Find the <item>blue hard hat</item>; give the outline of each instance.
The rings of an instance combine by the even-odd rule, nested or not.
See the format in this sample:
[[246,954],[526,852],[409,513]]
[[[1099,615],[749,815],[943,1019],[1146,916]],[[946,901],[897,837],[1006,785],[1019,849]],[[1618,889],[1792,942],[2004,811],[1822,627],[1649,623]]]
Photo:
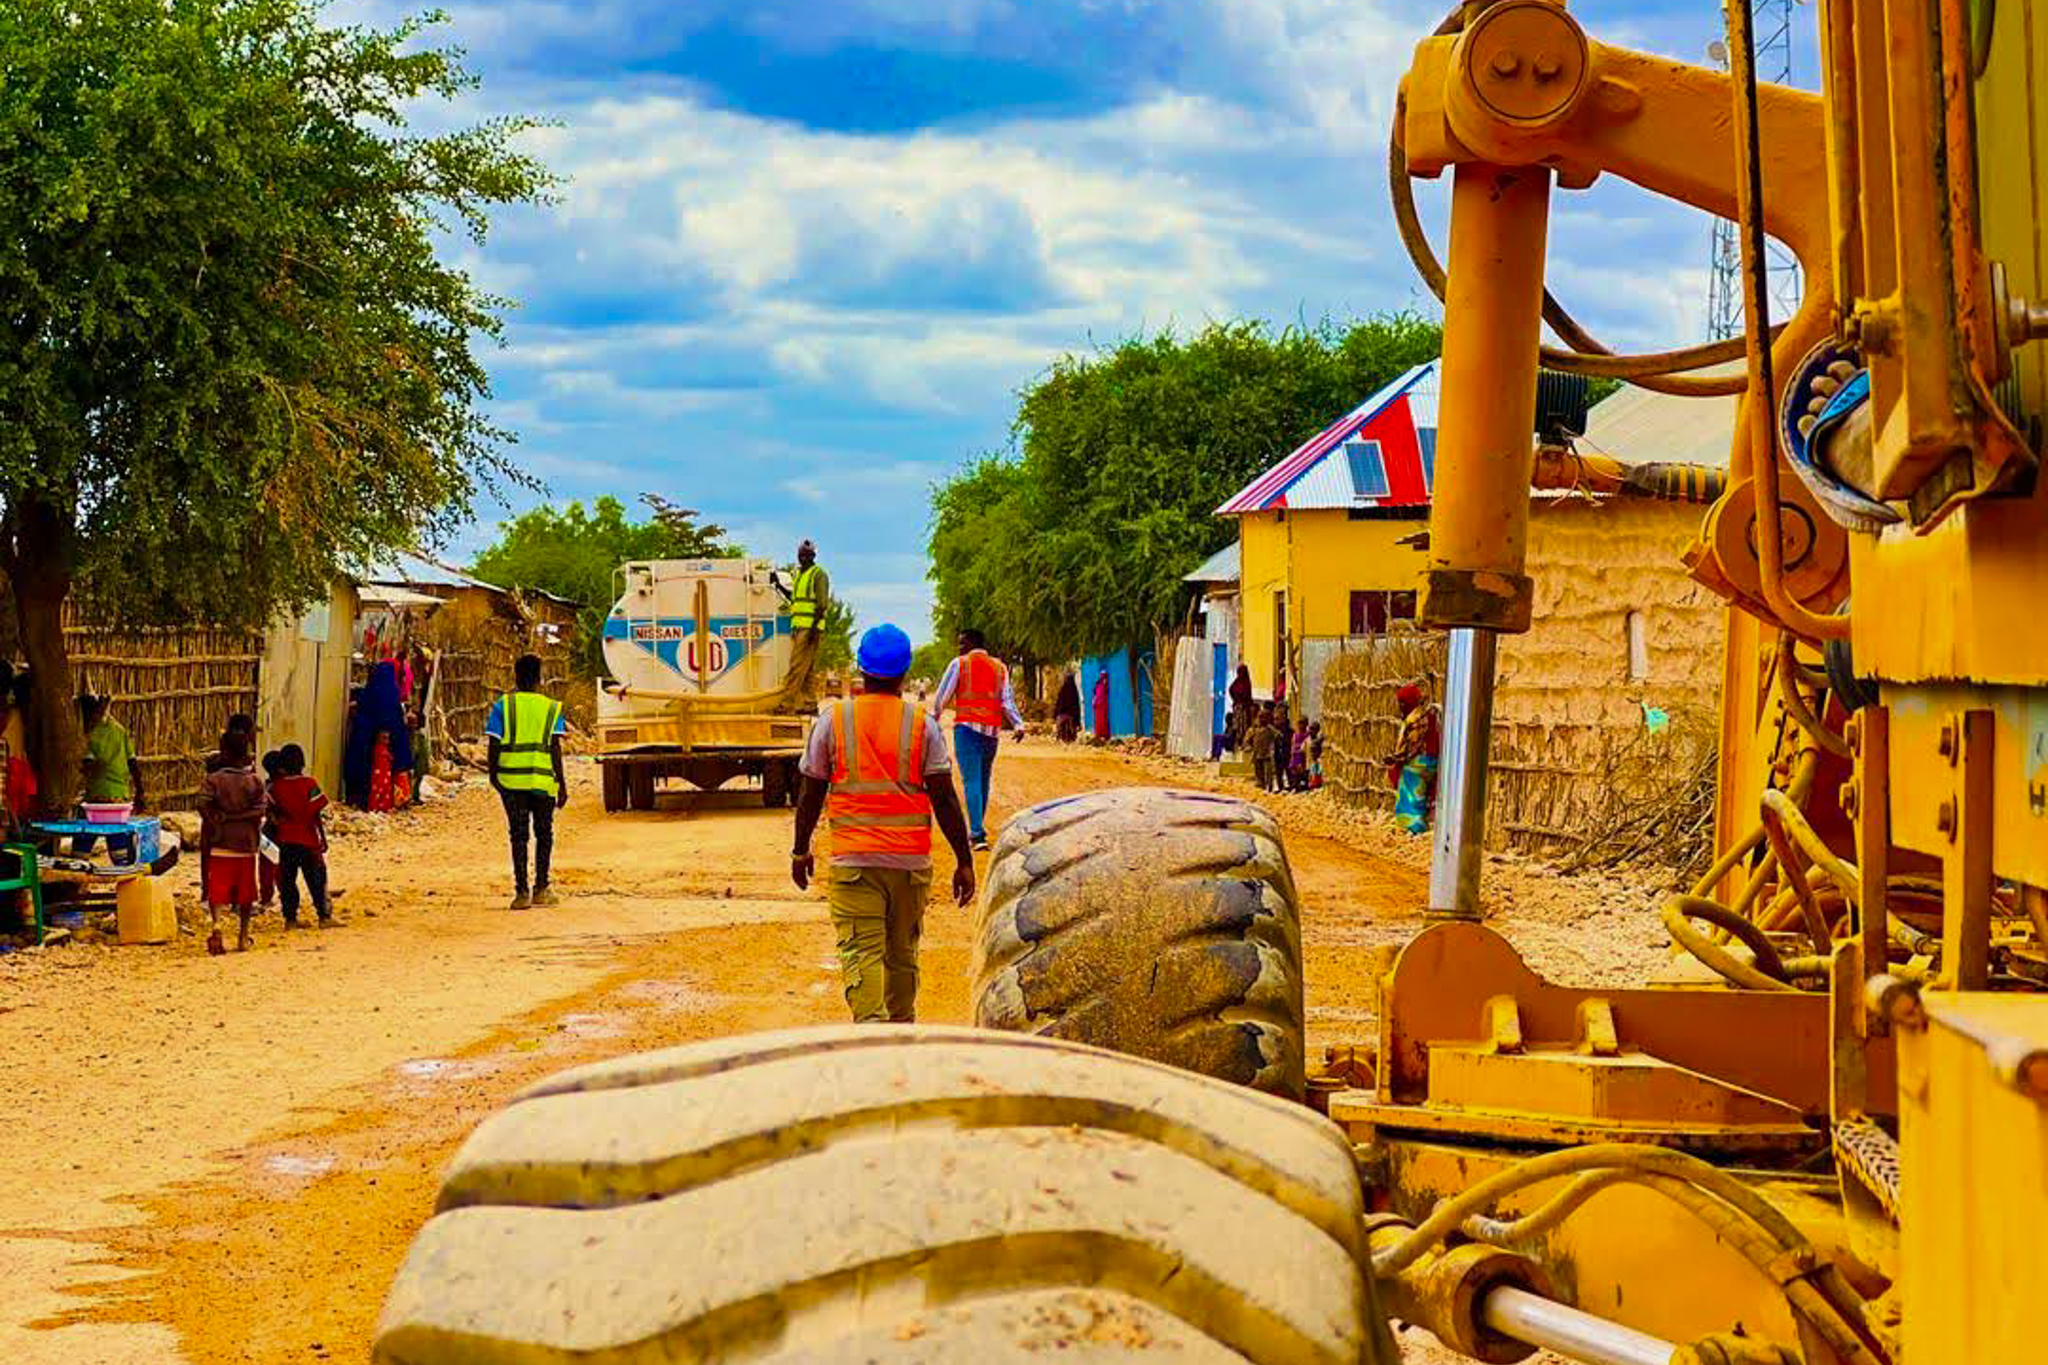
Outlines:
[[869,629],[862,635],[857,652],[857,664],[861,672],[870,676],[886,679],[900,678],[906,675],[912,662],[913,650],[907,634],[894,624],[882,624]]

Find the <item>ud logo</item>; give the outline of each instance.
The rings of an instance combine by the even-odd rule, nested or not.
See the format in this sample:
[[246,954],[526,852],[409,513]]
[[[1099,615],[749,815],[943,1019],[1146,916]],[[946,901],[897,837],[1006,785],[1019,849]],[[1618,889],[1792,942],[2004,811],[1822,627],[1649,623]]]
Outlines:
[[693,635],[685,644],[685,671],[693,674],[701,672],[713,675],[721,674],[727,669],[729,662],[728,648],[725,639],[720,636],[709,636],[704,642],[705,656],[700,664],[700,642]]

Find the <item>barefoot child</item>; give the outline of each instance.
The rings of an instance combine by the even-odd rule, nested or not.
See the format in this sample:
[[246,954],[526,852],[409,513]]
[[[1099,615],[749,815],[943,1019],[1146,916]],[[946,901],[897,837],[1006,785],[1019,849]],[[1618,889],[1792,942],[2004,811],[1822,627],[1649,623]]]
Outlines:
[[299,927],[299,877],[303,876],[307,898],[312,902],[321,928],[332,926],[326,878],[326,837],[322,815],[329,801],[315,780],[305,773],[305,756],[299,744],[286,744],[279,753],[278,775],[270,784],[270,807],[276,826],[275,840],[279,849],[278,879],[284,920],[288,928]]
[[211,955],[225,952],[219,927],[220,911],[232,907],[239,920],[237,951],[246,951],[251,944],[250,923],[258,892],[258,843],[267,805],[266,787],[251,761],[249,736],[232,730],[222,735],[220,749],[223,766],[203,777],[198,805],[201,817],[202,891],[212,922],[207,947]]

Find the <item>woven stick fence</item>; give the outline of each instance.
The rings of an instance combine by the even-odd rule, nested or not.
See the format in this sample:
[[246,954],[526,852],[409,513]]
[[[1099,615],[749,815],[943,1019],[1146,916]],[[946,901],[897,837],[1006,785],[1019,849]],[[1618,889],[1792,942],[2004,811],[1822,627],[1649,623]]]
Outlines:
[[1311,717],[1321,723],[1325,739],[1324,782],[1342,801],[1383,811],[1393,806],[1394,793],[1381,760],[1394,749],[1401,723],[1395,695],[1403,684],[1417,683],[1431,699],[1440,699],[1446,651],[1443,635],[1402,632],[1359,641],[1330,663],[1323,679],[1319,712]]
[[[1491,741],[1487,844],[1546,856],[1574,869],[1649,862],[1684,871],[1703,870],[1712,846],[1717,743],[1713,716],[1703,708],[1673,709],[1663,725],[1495,723]],[[1394,748],[1401,722],[1394,697],[1402,684],[1415,683],[1440,704],[1445,647],[1442,636],[1398,634],[1373,639],[1333,660],[1323,683],[1321,715],[1326,739],[1324,781],[1342,801],[1373,809],[1391,809],[1395,795],[1381,760]]]
[[111,715],[131,731],[150,804],[161,809],[188,806],[195,802],[206,756],[214,751],[230,714],[257,712],[261,636],[242,630],[199,628],[133,628],[88,624],[68,612],[63,632],[78,689],[111,696]]

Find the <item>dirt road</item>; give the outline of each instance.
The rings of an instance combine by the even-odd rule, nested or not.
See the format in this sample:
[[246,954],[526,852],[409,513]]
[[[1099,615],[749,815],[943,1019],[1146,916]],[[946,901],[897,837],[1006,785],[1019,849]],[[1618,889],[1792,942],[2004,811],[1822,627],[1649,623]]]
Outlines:
[[[286,936],[272,918],[251,953],[208,960],[190,937],[167,949],[70,948],[0,960],[0,1081],[6,1097],[0,1183],[9,1194],[0,1230],[0,1358],[21,1365],[142,1365],[365,1360],[371,1327],[398,1259],[430,1207],[435,1171],[474,1123],[524,1083],[578,1061],[692,1039],[843,1018],[824,903],[786,881],[789,815],[742,801],[714,809],[605,817],[597,808],[591,767],[578,765],[557,851],[557,909],[507,913],[502,827],[493,796],[480,786],[336,846],[334,865],[348,927]],[[1312,1042],[1362,1036],[1372,948],[1413,931],[1425,884],[1418,864],[1295,832],[1289,847],[1304,894]],[[1119,756],[1031,744],[1007,750],[996,772],[995,816],[1059,794],[1156,779]],[[924,954],[923,1018],[964,1022],[968,911],[933,907]]]

